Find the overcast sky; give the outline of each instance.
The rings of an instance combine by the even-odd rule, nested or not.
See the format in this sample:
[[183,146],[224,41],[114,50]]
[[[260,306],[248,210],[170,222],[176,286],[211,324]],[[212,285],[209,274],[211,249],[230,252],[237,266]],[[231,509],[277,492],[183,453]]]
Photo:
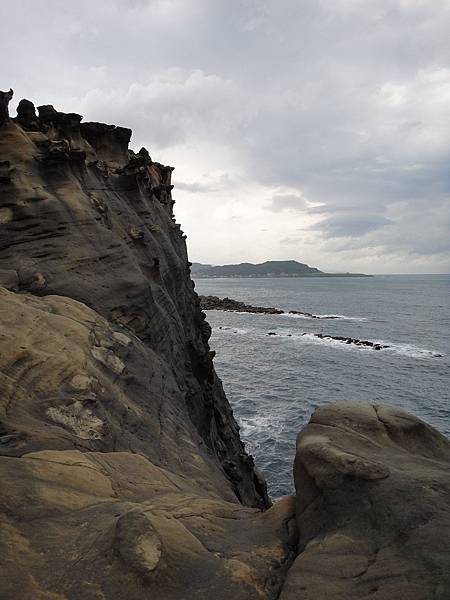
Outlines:
[[216,264],[274,259],[296,259],[326,270],[364,271],[374,273],[450,272],[450,0],[58,0],[17,0],[0,5],[0,89],[15,88],[11,114],[21,97],[84,115],[84,120],[98,120],[133,128],[132,148],[147,147],[153,159],[176,166],[173,177],[176,216],[186,234],[191,260]]

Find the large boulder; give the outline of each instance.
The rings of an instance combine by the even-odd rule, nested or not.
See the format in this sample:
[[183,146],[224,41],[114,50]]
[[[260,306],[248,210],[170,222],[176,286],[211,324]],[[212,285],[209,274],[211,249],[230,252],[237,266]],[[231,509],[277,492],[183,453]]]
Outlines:
[[308,425],[298,436],[294,471],[297,496],[297,522],[300,536],[299,553],[290,571],[281,596],[282,600],[405,600],[447,600],[450,596],[450,442],[426,423],[400,409],[385,405],[372,405],[360,403],[339,403],[317,409]]

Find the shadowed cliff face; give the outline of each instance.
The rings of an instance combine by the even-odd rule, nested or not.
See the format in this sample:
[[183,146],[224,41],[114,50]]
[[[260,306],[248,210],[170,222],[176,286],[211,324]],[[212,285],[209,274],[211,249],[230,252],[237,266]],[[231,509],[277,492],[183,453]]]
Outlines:
[[[173,169],[152,161],[145,148],[138,155],[128,150],[131,130],[98,123],[81,123],[81,115],[59,113],[51,106],[40,106],[37,115],[31,101],[20,101],[17,118],[10,120],[4,115],[0,138],[0,190],[2,198],[0,213],[0,283],[39,310],[32,298],[56,296],[83,304],[83,310],[91,309],[83,348],[100,371],[82,390],[73,391],[75,341],[70,338],[60,349],[68,363],[51,390],[41,393],[35,381],[45,376],[33,357],[39,339],[46,336],[31,325],[21,352],[15,353],[3,365],[3,375],[8,380],[12,371],[20,376],[18,389],[15,385],[15,400],[6,400],[8,411],[3,405],[2,428],[7,440],[2,446],[3,455],[18,456],[30,451],[45,449],[130,450],[192,477],[192,447],[202,456],[204,477],[214,482],[224,497],[262,508],[268,506],[264,483],[257,473],[239,438],[238,429],[214,369],[208,342],[210,330],[193,289],[183,234],[173,215],[171,175]],[[55,414],[68,411],[75,401],[103,423],[101,434],[84,440]],[[23,422],[23,404],[16,400],[25,387],[33,423]],[[4,93],[0,101],[5,112],[10,93]],[[46,349],[51,355],[54,342],[49,338]]]

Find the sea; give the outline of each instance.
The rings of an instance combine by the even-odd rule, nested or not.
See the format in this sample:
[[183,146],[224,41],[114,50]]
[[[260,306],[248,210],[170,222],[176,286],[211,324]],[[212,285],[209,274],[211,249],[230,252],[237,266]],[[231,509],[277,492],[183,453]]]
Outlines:
[[[308,422],[316,407],[336,401],[365,401],[399,406],[425,420],[450,437],[450,275],[378,275],[373,277],[349,278],[230,278],[196,279],[197,294],[232,298],[253,305],[308,312],[320,318],[286,314],[276,315],[207,311],[207,319],[212,327],[211,347],[216,351],[215,366],[241,429],[241,437],[267,481],[270,495],[274,499],[293,492],[292,468],[297,434]],[[335,336],[343,336],[380,343],[390,347],[379,350],[316,337],[316,333]]]

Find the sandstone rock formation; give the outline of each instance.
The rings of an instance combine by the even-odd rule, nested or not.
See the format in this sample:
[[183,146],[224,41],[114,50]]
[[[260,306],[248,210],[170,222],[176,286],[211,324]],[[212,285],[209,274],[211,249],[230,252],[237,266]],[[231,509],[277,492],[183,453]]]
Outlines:
[[211,332],[190,279],[184,236],[173,216],[171,168],[152,161],[145,148],[136,154],[128,150],[131,130],[97,123],[81,123],[80,115],[60,113],[50,105],[38,107],[38,117],[31,101],[20,101],[17,118],[8,119],[8,92],[1,95],[4,119],[0,135],[0,390],[0,513],[1,599],[182,598],[186,596],[200,598],[272,598],[277,592],[295,545],[294,504],[292,498],[263,513],[270,505],[264,482],[242,444],[233,414],[214,370],[208,339]]
[[[8,355],[2,355],[6,382],[20,381],[20,389],[14,386],[15,398],[24,391],[35,412],[32,426],[26,428],[21,401],[9,403],[3,426],[8,439],[2,452],[11,455],[42,449],[70,449],[79,444],[79,436],[61,422],[51,434],[46,433],[57,411],[78,400],[70,391],[70,381],[76,375],[74,353],[81,353],[77,370],[85,375],[90,362],[99,371],[81,393],[95,416],[105,421],[104,432],[90,448],[101,451],[131,449],[172,466],[172,459],[190,476],[189,446],[200,446],[205,462],[229,500],[229,481],[233,486],[232,498],[251,506],[268,506],[264,485],[243,448],[233,416],[213,368],[208,341],[210,333],[190,279],[185,242],[173,216],[170,188],[171,168],[152,162],[147,152],[137,156],[127,151],[131,130],[97,123],[81,123],[80,115],[59,113],[51,106],[40,106],[38,119],[31,102],[22,100],[16,124],[12,121],[3,128],[0,139],[1,192],[0,283],[21,296],[3,296],[3,302],[26,305],[7,309],[4,335],[8,336]],[[71,337],[56,351],[58,329],[51,316],[59,311],[70,321],[75,310],[79,329],[84,328],[84,340]],[[45,339],[46,353],[63,352],[57,359],[65,364],[56,371],[39,370],[39,343]],[[20,328],[11,329],[9,319],[16,309],[23,315]],[[45,377],[45,408],[43,394],[28,383],[27,377],[34,382]],[[58,305],[49,307],[47,299],[57,296],[61,299]],[[23,349],[15,343],[16,336],[24,337]],[[121,343],[118,334],[128,336],[128,344]],[[37,331],[32,321],[43,322]],[[42,305],[38,303],[39,296],[47,298]]]
[[11,92],[0,93],[0,297],[0,600],[183,600],[244,600],[307,599],[360,600],[449,598],[449,441],[416,419],[392,408],[349,405],[319,409],[299,438],[295,468],[297,496],[284,498],[271,507],[263,480],[243,446],[234,417],[214,369],[208,341],[211,331],[193,288],[183,234],[173,215],[171,168],[152,161],[148,150],[128,151],[131,130],[101,123],[81,123],[81,115],[60,113],[49,104],[35,109],[30,101],[21,100],[16,118],[9,119],[8,106]]
[[299,554],[290,570],[281,595],[282,600],[305,599],[332,600],[426,600],[450,598],[450,441],[417,418],[399,409],[388,406],[353,403],[343,403],[323,407],[316,410],[308,426],[298,436],[294,473],[297,492],[297,521],[300,535]]

